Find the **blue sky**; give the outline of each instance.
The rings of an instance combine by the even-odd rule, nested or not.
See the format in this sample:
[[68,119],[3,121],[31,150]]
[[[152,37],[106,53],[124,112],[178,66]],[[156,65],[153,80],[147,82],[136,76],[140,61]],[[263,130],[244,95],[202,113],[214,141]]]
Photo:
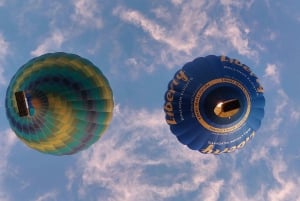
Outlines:
[[[241,201],[300,201],[300,149],[299,144],[300,114],[298,86],[300,69],[298,65],[300,49],[300,2],[295,0],[170,0],[162,1],[114,0],[110,1],[98,0],[49,1],[37,0],[0,0],[0,89],[1,97],[0,134],[0,201],[26,200],[31,201],[79,200],[90,201],[134,201],[138,200],[149,201]],[[20,66],[32,58],[47,52],[71,52],[87,58],[99,67],[109,80],[114,93],[115,107],[112,124],[103,137],[89,149],[73,156],[58,157],[42,154],[28,148],[19,141],[10,129],[5,115],[4,100],[6,89],[10,79]],[[266,100],[265,115],[262,126],[254,138],[243,149],[233,153],[215,156],[200,154],[181,145],[171,133],[165,122],[162,107],[167,84],[177,70],[185,63],[197,57],[211,54],[224,55],[242,60],[259,76],[264,87]]]

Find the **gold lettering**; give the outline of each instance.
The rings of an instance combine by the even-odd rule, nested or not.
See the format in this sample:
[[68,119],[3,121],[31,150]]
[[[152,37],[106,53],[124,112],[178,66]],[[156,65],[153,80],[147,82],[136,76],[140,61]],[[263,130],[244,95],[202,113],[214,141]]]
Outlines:
[[188,82],[188,78],[184,72],[185,71],[180,70],[182,71],[178,71],[180,72],[176,75],[176,77],[178,80],[182,80],[186,82],[187,80]]
[[169,86],[169,90],[167,91],[166,96],[167,101],[164,106],[164,109],[166,113],[166,119],[167,123],[172,125],[177,123],[175,119],[172,102],[174,99],[174,94],[176,93],[175,88],[179,84],[181,80],[187,82],[189,79],[183,70],[180,70],[174,77],[174,79],[170,82]]
[[264,91],[264,89],[260,83],[258,79],[256,79],[257,84],[259,85],[256,90],[258,91],[256,92],[263,93]]
[[214,154],[218,154],[222,153],[221,150],[217,149],[212,153]]
[[250,68],[246,65],[243,65],[243,69],[250,73],[252,76],[255,76],[255,74],[251,72]]
[[223,62],[229,62],[228,57],[224,56],[223,54],[220,59],[222,63]]
[[170,87],[173,91],[175,85],[176,86],[179,84],[176,79],[173,79],[171,83]]
[[229,149],[227,147],[220,153],[227,153]]
[[167,96],[167,100],[171,102],[171,100],[172,102],[174,97],[175,91],[173,90],[169,90],[167,93],[166,98]]
[[216,149],[213,153],[213,154],[217,154],[224,153],[226,152],[228,148],[226,148],[222,151],[218,149]]
[[246,143],[247,142],[255,136],[255,132],[253,131],[247,138],[238,145],[237,146],[227,147],[223,150],[218,150],[220,149],[213,150],[214,146],[215,145],[211,144],[204,149],[201,150],[202,153],[211,153],[215,154],[228,153],[235,151],[237,149],[239,149],[244,147]]
[[246,71],[250,73],[250,75],[254,76],[256,77],[254,73],[252,73],[252,72],[248,66],[244,64],[242,64],[239,60],[235,59],[232,59],[222,55],[220,59],[222,61],[220,62],[225,62],[234,63],[234,64],[239,66],[241,67]]
[[[177,124],[177,123],[174,117],[170,117],[170,118],[171,119],[166,119],[166,121],[169,125],[173,125]],[[169,116],[167,117],[169,118]]]
[[247,142],[243,141],[236,147],[239,149],[243,147],[244,147],[244,146],[246,143]]
[[164,106],[165,111],[172,112],[173,111],[173,107],[171,102],[167,102]]
[[237,147],[235,146],[232,147],[228,149],[230,150],[226,151],[229,153],[230,152],[234,152],[232,151],[236,150]]
[[239,60],[235,59],[234,58],[233,63],[239,66],[243,66],[243,65]]
[[229,148],[226,147],[223,151],[217,149],[212,153],[215,154],[228,153],[229,152]]
[[255,131],[253,131],[250,136],[250,138],[253,138],[255,135]]
[[213,151],[214,146],[215,145],[211,144],[209,146],[204,149],[201,150],[202,153],[212,153]]

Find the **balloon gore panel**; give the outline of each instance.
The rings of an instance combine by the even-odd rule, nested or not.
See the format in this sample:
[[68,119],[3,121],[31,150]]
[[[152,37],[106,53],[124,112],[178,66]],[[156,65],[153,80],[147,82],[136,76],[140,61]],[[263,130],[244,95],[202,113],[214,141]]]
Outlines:
[[212,153],[214,154],[227,153],[243,147],[254,136],[256,131],[260,126],[264,113],[265,99],[263,95],[263,88],[259,82],[257,76],[252,72],[248,66],[235,59],[224,56],[209,55],[209,56],[197,58],[191,62],[186,63],[181,69],[176,72],[173,78],[169,83],[165,96],[164,108],[166,121],[169,125],[172,132],[182,144],[187,145],[190,149],[197,150],[203,153]]
[[108,81],[99,69],[89,61],[77,55],[60,52],[55,53],[50,53],[34,58],[21,67],[16,73],[11,80],[6,93],[6,114],[11,127],[18,137],[27,145],[32,148],[44,153],[56,155],[65,155],[72,154],[85,149],[97,141],[109,125],[112,117],[113,103],[112,91]]

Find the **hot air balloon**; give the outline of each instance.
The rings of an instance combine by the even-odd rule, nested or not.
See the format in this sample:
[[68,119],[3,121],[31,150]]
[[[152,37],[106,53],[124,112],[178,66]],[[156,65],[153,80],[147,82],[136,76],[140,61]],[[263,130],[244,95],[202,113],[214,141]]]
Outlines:
[[223,56],[210,55],[205,57],[199,57],[192,61],[187,63],[179,70],[175,74],[173,78],[169,83],[165,96],[164,108],[166,121],[169,125],[171,131],[183,145],[187,145],[190,149],[199,151],[202,153],[210,153],[214,154],[227,153],[244,147],[247,142],[254,137],[255,133],[260,126],[264,113],[265,99],[263,95],[263,88],[259,82],[257,77],[250,69],[247,65],[243,64],[238,60]]
[[6,93],[6,112],[7,118],[12,129],[15,133],[25,144],[34,149],[44,153],[55,155],[69,155],[85,149],[97,141],[109,125],[112,119],[113,103],[112,91],[108,81],[102,73],[94,64],[78,55],[60,52],[44,54],[29,61],[18,70],[11,80]]

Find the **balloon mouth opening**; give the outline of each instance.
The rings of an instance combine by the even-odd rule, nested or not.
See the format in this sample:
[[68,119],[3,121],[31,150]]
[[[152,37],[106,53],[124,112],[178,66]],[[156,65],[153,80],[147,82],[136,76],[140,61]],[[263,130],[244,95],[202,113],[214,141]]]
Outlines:
[[20,117],[23,117],[30,116],[33,111],[31,106],[30,108],[31,103],[29,94],[24,91],[17,91],[19,92],[15,92],[15,97],[17,104],[18,112]]
[[17,91],[19,92],[15,92],[15,98],[17,105],[18,113],[20,117],[30,117],[35,115],[36,113],[36,109],[42,111],[45,109],[47,109],[48,103],[47,97],[42,93],[38,91],[33,92],[31,91]]
[[233,116],[238,113],[241,107],[240,101],[237,99],[233,99],[229,100],[220,102],[215,106],[214,111],[215,115],[222,118],[229,118]]
[[231,83],[220,83],[223,85],[217,84],[207,88],[203,93],[202,98],[198,102],[200,106],[202,101],[202,106],[196,110],[201,114],[202,118],[206,123],[207,127],[211,127],[219,129],[230,128],[234,125],[243,120],[247,116],[248,106],[247,93],[238,86]]

